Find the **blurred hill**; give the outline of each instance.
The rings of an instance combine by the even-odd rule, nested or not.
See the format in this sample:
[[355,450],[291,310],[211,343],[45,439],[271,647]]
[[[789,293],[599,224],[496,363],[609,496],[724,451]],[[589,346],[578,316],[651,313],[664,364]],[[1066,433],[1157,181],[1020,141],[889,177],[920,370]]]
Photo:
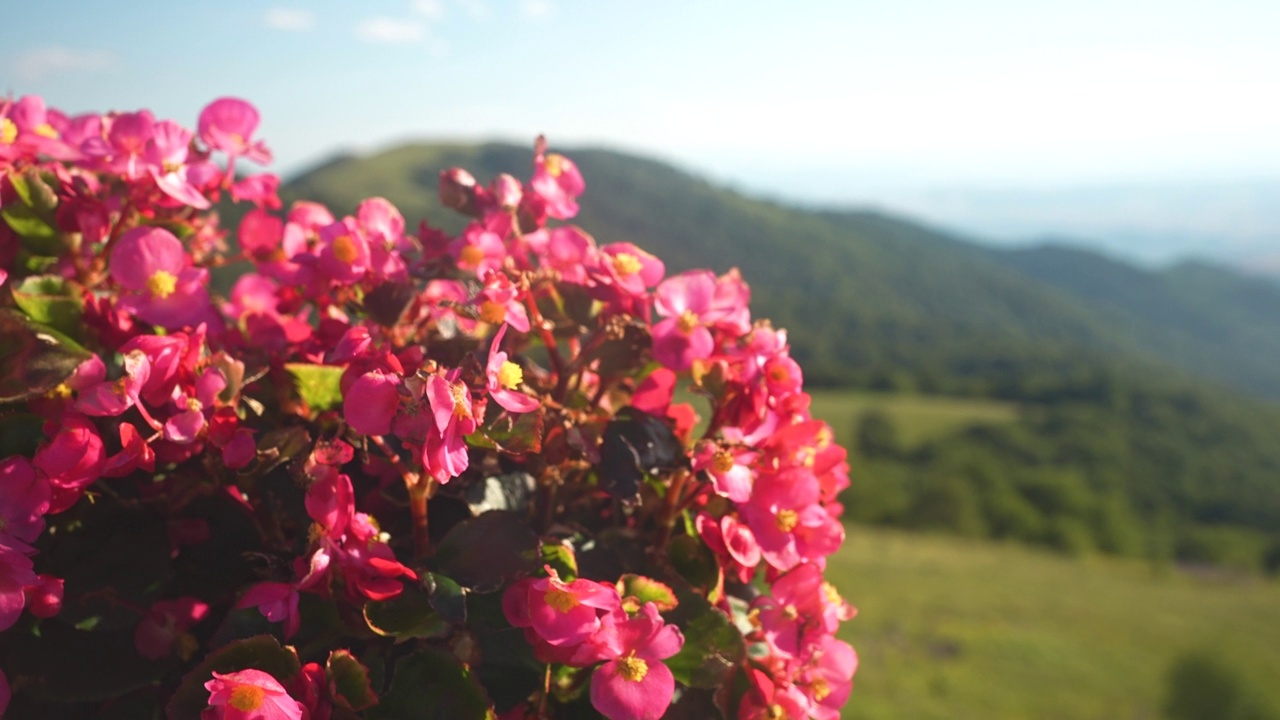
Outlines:
[[[970,422],[949,422],[921,442],[898,442],[913,431],[873,408],[814,402],[859,457],[850,513],[862,521],[1014,539],[1073,552],[1094,551],[1280,569],[1280,406],[1271,402],[1280,397],[1280,287],[1209,265],[1186,264],[1158,271],[1137,268],[1090,252],[1054,245],[1028,250],[992,250],[930,227],[881,213],[806,210],[748,197],[655,161],[602,150],[567,150],[587,180],[577,223],[602,243],[631,240],[665,259],[669,274],[695,267],[740,268],[753,291],[753,313],[786,329],[810,387],[856,388],[895,397],[947,395],[1007,403],[990,412],[977,403]],[[527,177],[533,153],[513,145],[435,145],[404,146],[366,157],[338,157],[286,183],[283,199],[311,199],[349,213],[364,196],[384,196],[400,207],[411,224],[421,218],[454,232],[465,220],[439,207],[436,189],[439,170],[459,165],[483,182],[501,171]]]

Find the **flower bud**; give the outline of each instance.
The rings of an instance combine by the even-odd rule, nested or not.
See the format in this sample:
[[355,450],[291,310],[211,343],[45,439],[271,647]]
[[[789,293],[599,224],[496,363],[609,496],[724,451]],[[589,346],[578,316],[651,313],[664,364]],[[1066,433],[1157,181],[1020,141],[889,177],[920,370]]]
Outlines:
[[476,179],[468,172],[460,168],[451,168],[441,172],[439,180],[439,196],[442,203],[445,207],[467,214],[475,213],[475,201]]
[[490,182],[490,191],[499,205],[505,210],[509,211],[516,208],[520,205],[523,195],[523,187],[519,180],[507,173],[501,173]]
[[40,618],[49,618],[58,614],[62,607],[64,584],[63,579],[48,575],[37,575],[37,583],[23,588],[27,610],[34,616]]

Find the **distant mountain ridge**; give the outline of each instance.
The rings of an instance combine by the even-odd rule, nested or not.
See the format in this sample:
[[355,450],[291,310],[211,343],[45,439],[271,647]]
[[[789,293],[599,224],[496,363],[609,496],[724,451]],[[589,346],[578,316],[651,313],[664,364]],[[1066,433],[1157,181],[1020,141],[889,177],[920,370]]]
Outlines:
[[[1091,363],[1121,362],[1136,372],[1190,373],[1253,395],[1280,398],[1280,285],[1211,266],[1189,265],[1151,272],[1090,252],[1057,246],[995,251],[904,219],[873,212],[809,211],[743,196],[659,162],[604,150],[560,149],[577,162],[588,184],[577,223],[602,243],[629,239],[663,257],[670,273],[701,266],[721,271],[737,265],[753,289],[753,312],[789,329],[795,352],[811,382],[995,395],[1024,393],[1030,378],[1054,372],[1079,372]],[[500,144],[409,145],[364,157],[340,157],[290,180],[282,189],[284,199],[310,198],[347,212],[364,196],[382,195],[398,205],[411,223],[424,216],[433,224],[457,231],[463,220],[439,206],[436,193],[438,171],[449,166],[465,167],[483,181],[502,171],[526,177],[532,161],[530,149]]]

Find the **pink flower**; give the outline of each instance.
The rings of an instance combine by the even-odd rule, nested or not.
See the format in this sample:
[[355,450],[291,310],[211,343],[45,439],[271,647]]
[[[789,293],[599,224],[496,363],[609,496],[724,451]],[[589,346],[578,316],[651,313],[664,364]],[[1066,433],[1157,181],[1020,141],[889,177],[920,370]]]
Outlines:
[[326,465],[318,465],[315,470],[316,477],[307,488],[305,506],[308,514],[328,537],[336,539],[346,532],[348,523],[355,513],[354,492],[349,475],[338,472],[334,467]]
[[508,411],[518,413],[531,412],[540,406],[540,400],[515,391],[523,381],[523,372],[519,365],[509,361],[506,353],[498,350],[507,327],[503,325],[495,335],[491,345],[486,366],[487,389],[496,402]]
[[591,679],[590,698],[593,706],[610,720],[659,720],[670,705],[674,691],[674,678],[670,670],[662,661],[678,653],[685,641],[677,626],[664,624],[655,605],[651,602],[645,604],[637,616],[629,618],[620,610],[606,617],[596,638],[592,642],[607,661],[595,671]]
[[27,610],[34,616],[40,618],[47,618],[54,617],[61,611],[64,593],[64,580],[50,575],[42,574],[37,576],[36,583],[24,587],[24,592]]
[[802,672],[799,684],[812,701],[812,715],[819,720],[837,720],[852,688],[852,679],[857,670],[858,658],[852,646],[827,634],[816,643],[806,667]]
[[262,615],[272,622],[283,622],[284,639],[291,638],[300,628],[301,620],[298,610],[300,598],[297,586],[291,583],[273,582],[261,582],[251,587],[241,598],[235,607],[240,608],[256,607]]
[[99,478],[106,461],[104,445],[93,424],[84,416],[68,413],[63,418],[51,440],[37,451],[32,463],[48,480],[52,490],[49,514],[56,514],[70,507],[79,499],[85,488]]
[[173,121],[163,121],[154,125],[152,136],[147,144],[148,170],[158,186],[165,194],[186,205],[200,209],[207,209],[212,205],[193,180],[199,180],[199,169],[187,166],[188,152],[193,134]]
[[520,299],[522,293],[513,284],[507,274],[497,271],[491,271],[484,278],[485,286],[473,301],[479,308],[480,319],[489,324],[497,325],[505,322],[519,332],[528,333],[531,327],[526,308]]
[[436,432],[427,432],[423,448],[422,464],[429,474],[442,484],[459,475],[468,468],[469,458],[465,436],[475,432],[477,421],[473,414],[469,390],[465,384],[433,374],[427,381],[426,391]]
[[172,600],[162,600],[153,604],[148,615],[137,626],[134,637],[135,647],[142,656],[152,660],[157,660],[175,655],[185,660],[189,659],[198,647],[197,641],[187,633],[189,628],[203,620],[209,612],[209,606],[193,597],[185,596]]
[[181,242],[168,231],[161,228],[142,226],[126,232],[117,242],[110,255],[110,272],[121,287],[130,292],[121,295],[119,305],[146,321],[170,329],[177,329],[196,322],[210,307],[207,289],[208,271],[202,268],[188,267],[187,258]]
[[320,229],[320,246],[317,267],[324,275],[342,284],[351,284],[360,280],[370,266],[371,258],[368,243],[352,218],[346,218]]
[[266,164],[271,162],[271,153],[262,142],[252,143],[252,137],[259,123],[259,113],[253,105],[240,99],[227,97],[215,100],[203,109],[198,120],[198,133],[200,138],[209,148],[226,153],[229,157],[229,165],[233,164],[235,159],[243,156],[256,163]]
[[553,568],[547,567],[548,577],[535,579],[525,583],[517,583],[509,588],[503,599],[504,612],[513,626],[531,628],[537,637],[554,646],[575,646],[581,644],[597,632],[601,626],[601,617],[621,607],[621,598],[614,586],[579,578],[567,583],[561,580]]
[[697,446],[693,460],[693,470],[707,471],[717,494],[727,497],[737,503],[746,502],[750,497],[755,475],[749,466],[755,460],[755,453],[739,448],[722,447],[715,442],[702,441]]
[[246,669],[226,674],[212,673],[213,679],[204,684],[210,695],[208,708],[202,715],[202,720],[303,720],[305,706],[292,698],[281,684],[270,674],[256,669]]
[[585,183],[574,162],[561,155],[545,153],[546,142],[544,138],[539,137],[535,149],[535,169],[530,185],[532,190],[545,204],[547,216],[565,221],[573,217],[578,213],[578,205],[576,199],[585,189]]
[[507,254],[506,247],[500,235],[487,226],[473,222],[466,227],[462,235],[449,244],[449,250],[459,268],[473,273],[478,277],[482,277],[490,271],[499,269]]
[[23,552],[30,552],[29,543],[33,542],[45,528],[44,514],[49,510],[51,491],[47,481],[38,476],[35,469],[25,457],[16,456],[0,461],[0,547],[7,547]]
[[348,424],[355,430],[365,435],[384,435],[391,432],[392,422],[399,407],[400,399],[398,388],[400,382],[396,375],[377,370],[373,370],[362,375],[349,387],[344,395],[343,414]]
[[25,588],[36,583],[37,578],[33,571],[31,560],[21,552],[5,546],[0,546],[0,631],[6,630],[14,624],[21,614],[26,602]]
[[665,265],[660,259],[630,243],[620,242],[604,246],[600,250],[598,269],[596,275],[597,282],[612,287],[621,295],[639,298],[647,295],[647,289],[659,285],[665,274]]
[[249,176],[232,184],[228,191],[235,202],[251,201],[260,208],[278,209],[282,206],[278,194],[280,177],[271,173],[261,173]]

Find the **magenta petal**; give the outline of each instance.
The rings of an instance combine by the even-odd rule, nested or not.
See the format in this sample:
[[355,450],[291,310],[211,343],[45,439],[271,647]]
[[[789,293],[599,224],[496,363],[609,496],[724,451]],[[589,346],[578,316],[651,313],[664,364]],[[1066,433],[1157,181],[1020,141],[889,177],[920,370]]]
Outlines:
[[358,432],[367,435],[384,435],[390,433],[393,419],[399,406],[398,379],[394,376],[375,370],[364,374],[354,382],[345,394],[343,408],[344,416],[350,426]]
[[181,444],[193,442],[205,425],[205,419],[201,411],[192,409],[177,414],[169,418],[164,425],[164,436],[167,440]]
[[647,668],[642,679],[629,681],[620,673],[622,660],[614,660],[604,664],[596,670],[591,679],[590,697],[592,705],[610,720],[659,720],[670,705],[674,691],[674,677],[664,663],[657,661],[646,661]]
[[208,209],[211,205],[210,201],[189,181],[185,168],[162,174],[157,170],[153,168],[151,174],[158,187],[167,195],[184,204],[199,209]]
[[531,412],[541,406],[540,400],[511,390],[500,389],[491,390],[491,395],[498,404],[510,412],[521,413]]
[[132,290],[146,290],[149,278],[158,271],[165,271],[175,275],[184,267],[186,257],[181,242],[170,232],[161,228],[143,226],[132,229],[121,236],[112,250],[109,264],[111,275],[123,286]]

